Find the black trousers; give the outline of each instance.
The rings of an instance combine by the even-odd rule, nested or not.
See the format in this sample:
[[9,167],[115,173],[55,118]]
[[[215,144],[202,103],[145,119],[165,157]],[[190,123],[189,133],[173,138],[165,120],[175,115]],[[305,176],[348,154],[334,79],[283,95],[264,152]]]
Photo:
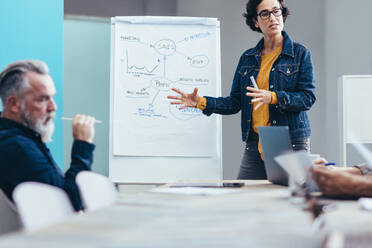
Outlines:
[[[263,180],[267,179],[266,172],[264,166],[264,162],[261,158],[260,154],[258,150],[258,137],[254,135],[251,135],[246,143],[246,147],[245,147],[241,163],[239,174],[237,179],[250,179]],[[294,151],[301,150],[305,150],[310,152],[310,138],[305,138],[303,139],[299,139],[292,141],[292,146]]]

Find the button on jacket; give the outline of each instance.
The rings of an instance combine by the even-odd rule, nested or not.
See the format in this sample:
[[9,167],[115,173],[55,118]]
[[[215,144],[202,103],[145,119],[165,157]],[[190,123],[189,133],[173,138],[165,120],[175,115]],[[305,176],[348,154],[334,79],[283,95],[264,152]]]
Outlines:
[[[270,104],[269,108],[270,124],[273,126],[289,126],[290,134],[292,140],[300,139],[309,137],[311,133],[309,120],[306,111],[309,110],[316,100],[315,93],[315,84],[311,54],[307,48],[300,44],[292,41],[288,34],[283,31],[282,34],[284,38],[282,51],[278,58],[274,63],[269,78],[269,89],[277,94],[278,100],[278,104],[274,105]],[[242,140],[246,141],[250,131],[252,116],[252,110],[251,97],[246,96],[247,91],[246,86],[253,87],[250,77],[256,78],[259,72],[261,61],[261,52],[264,42],[263,37],[256,46],[244,52],[239,61],[234,77],[230,96],[226,97],[206,97],[207,103],[203,113],[208,116],[214,113],[227,115],[237,113],[241,110],[241,120]]]
[[71,153],[71,166],[64,174],[56,164],[49,150],[42,141],[38,133],[27,127],[9,119],[4,118],[0,118],[0,187],[9,198],[12,199],[12,192],[17,185],[23,182],[30,181],[43,183],[55,186],[64,190],[69,197],[75,210],[77,211],[82,209],[82,205],[75,179],[78,172],[85,170],[90,170],[93,159],[93,155],[94,145],[83,141],[74,141]]

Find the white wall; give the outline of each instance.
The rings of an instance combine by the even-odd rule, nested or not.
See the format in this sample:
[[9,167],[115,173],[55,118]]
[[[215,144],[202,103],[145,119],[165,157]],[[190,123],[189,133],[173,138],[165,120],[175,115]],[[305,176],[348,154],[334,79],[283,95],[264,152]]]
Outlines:
[[176,8],[176,1],[172,0],[64,0],[64,6],[65,14],[72,15],[96,16],[101,17],[123,16],[158,15],[174,15]]
[[325,2],[321,0],[312,1],[304,0],[287,0],[287,4],[292,12],[287,21],[285,30],[286,29],[294,40],[301,43],[310,49],[313,61],[316,84],[316,102],[309,112],[310,121],[312,133],[311,138],[311,153],[324,154],[325,146],[324,140],[325,112],[324,106],[326,105],[325,98],[326,81],[325,78],[325,48],[324,44],[325,24],[324,26],[325,18]]
[[337,122],[337,78],[342,75],[353,74],[372,74],[372,1],[368,0],[360,0],[352,1],[342,0],[326,0],[326,10],[325,33],[326,77],[325,101],[326,111],[326,152],[328,160],[339,163],[339,154]]
[[141,0],[79,0],[64,0],[64,6],[65,14],[74,15],[97,16],[103,17],[107,17],[125,15],[144,15],[145,2]]

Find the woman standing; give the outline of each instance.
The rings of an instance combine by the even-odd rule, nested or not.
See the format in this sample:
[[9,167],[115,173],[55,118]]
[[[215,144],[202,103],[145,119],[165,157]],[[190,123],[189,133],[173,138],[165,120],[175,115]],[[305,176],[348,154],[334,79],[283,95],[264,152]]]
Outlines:
[[[310,51],[302,45],[293,41],[287,33],[283,30],[286,19],[289,14],[289,10],[286,6],[284,0],[249,0],[244,15],[247,25],[254,31],[262,33],[263,37],[256,46],[244,52],[239,61],[235,74],[230,95],[226,97],[200,97],[197,93],[197,88],[190,94],[186,94],[176,89],[171,89],[181,96],[168,96],[169,99],[179,100],[171,102],[171,104],[184,104],[179,108],[192,107],[201,109],[205,115],[209,116],[213,113],[229,115],[241,111],[241,122],[242,138],[246,145],[239,173],[238,179],[266,179],[266,173],[264,167],[260,143],[258,137],[258,126],[288,126],[294,150],[309,150],[310,124],[306,112],[315,103],[315,85],[311,55]],[[251,77],[257,81],[258,90],[253,87]]]

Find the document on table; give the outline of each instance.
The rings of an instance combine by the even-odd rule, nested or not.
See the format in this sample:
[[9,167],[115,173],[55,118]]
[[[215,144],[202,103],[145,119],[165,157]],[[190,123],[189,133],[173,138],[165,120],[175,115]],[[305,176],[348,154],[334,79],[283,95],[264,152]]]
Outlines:
[[359,198],[358,202],[362,209],[370,211],[372,211],[372,198],[368,198],[362,197],[363,198]]
[[192,195],[221,195],[240,192],[242,191],[241,189],[221,188],[214,188],[194,187],[179,187],[175,188],[157,188],[150,190],[150,192],[161,193],[177,194]]
[[299,185],[304,185],[306,182],[306,187],[313,192],[318,192],[319,190],[318,186],[312,178],[309,170],[313,165],[311,158],[306,151],[297,151],[295,152],[290,152],[274,157],[275,161],[283,168],[294,181],[292,181]]

